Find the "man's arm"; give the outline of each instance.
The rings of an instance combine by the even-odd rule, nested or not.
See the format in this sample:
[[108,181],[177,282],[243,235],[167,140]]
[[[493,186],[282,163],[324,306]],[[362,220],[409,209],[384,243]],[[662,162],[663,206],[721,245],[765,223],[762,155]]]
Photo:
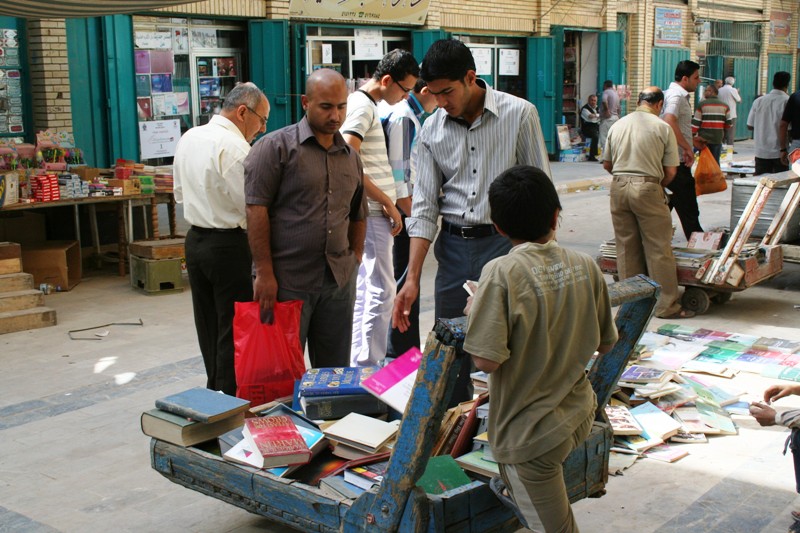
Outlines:
[[363,254],[366,232],[366,222],[363,218],[362,220],[351,220],[348,227],[348,239],[350,244],[349,248],[353,251],[358,263],[361,263]]
[[527,109],[522,119],[517,139],[516,156],[516,164],[523,165],[530,165],[540,169],[552,180],[552,174],[549,162],[549,158],[544,141],[544,136],[541,127],[541,123],[538,112],[535,106],[531,105]]
[[419,296],[419,285],[421,277],[421,270],[430,245],[431,241],[418,237],[410,237],[410,244],[408,268],[405,282],[402,288],[396,295],[392,314],[392,327],[404,333],[410,326],[410,322],[409,318],[411,306],[416,301]]
[[[371,178],[365,174],[364,177],[364,190],[368,198],[381,204],[385,216],[391,221],[392,227],[391,234],[394,236],[398,234],[402,228],[402,219],[397,208],[387,195],[376,186]],[[355,135],[348,133],[342,133],[343,137],[347,144],[360,153],[360,147],[362,143],[362,139]]]
[[411,170],[411,150],[413,143],[415,125],[408,116],[399,116],[395,114],[391,116],[385,130],[387,141],[388,160],[391,167],[396,189],[396,206],[408,217],[411,213],[411,205],[412,201],[410,196]]
[[788,165],[788,131],[789,123],[782,119],[779,123],[779,144],[781,151],[780,159],[783,164]]
[[610,160],[604,160],[603,163],[603,167],[609,174],[613,174],[613,162]]
[[664,187],[668,186],[673,180],[677,173],[677,167],[673,166],[663,166],[664,177],[661,182],[661,184]]
[[501,364],[478,356],[472,355],[472,359],[477,369],[486,373],[490,374],[496,370]]
[[692,146],[688,144],[680,130],[677,116],[671,113],[665,113],[663,119],[672,129],[678,144],[682,150],[683,154],[683,163],[690,168],[694,161],[693,150]]
[[271,247],[270,224],[267,206],[248,204],[246,208],[248,230],[247,234],[255,271],[253,300],[259,302],[262,312],[271,312],[276,300],[278,285],[274,274],[271,253]]

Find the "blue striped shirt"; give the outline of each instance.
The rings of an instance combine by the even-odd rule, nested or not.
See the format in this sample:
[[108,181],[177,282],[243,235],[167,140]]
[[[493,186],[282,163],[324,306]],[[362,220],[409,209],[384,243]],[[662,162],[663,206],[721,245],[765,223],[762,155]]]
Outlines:
[[439,214],[448,222],[467,226],[491,223],[488,196],[489,185],[503,171],[515,165],[524,164],[538,167],[551,177],[549,161],[545,146],[538,113],[534,105],[527,101],[505,93],[492,90],[481,79],[478,84],[486,89],[483,114],[470,125],[463,120],[449,117],[444,109],[438,109],[424,124],[419,134],[416,183],[413,191],[412,214],[406,221],[409,236],[433,241],[436,235]]

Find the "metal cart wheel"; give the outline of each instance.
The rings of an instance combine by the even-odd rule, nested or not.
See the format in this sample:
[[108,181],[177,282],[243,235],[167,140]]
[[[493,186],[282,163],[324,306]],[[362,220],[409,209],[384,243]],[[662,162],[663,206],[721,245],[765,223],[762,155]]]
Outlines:
[[718,292],[712,297],[712,301],[717,304],[723,304],[727,302],[731,299],[733,292]]
[[683,307],[695,312],[697,314],[703,314],[710,308],[711,299],[707,291],[703,289],[695,287],[688,287],[684,293],[681,302]]

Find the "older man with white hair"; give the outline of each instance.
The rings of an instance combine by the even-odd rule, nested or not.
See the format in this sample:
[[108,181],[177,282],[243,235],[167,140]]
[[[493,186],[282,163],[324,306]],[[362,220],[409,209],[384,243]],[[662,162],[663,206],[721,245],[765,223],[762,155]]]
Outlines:
[[718,94],[719,99],[729,107],[731,124],[725,131],[723,142],[727,145],[733,146],[735,138],[735,128],[737,113],[737,103],[741,102],[741,98],[738,91],[734,86],[735,82],[735,78],[730,76],[725,79],[725,84],[719,89]]

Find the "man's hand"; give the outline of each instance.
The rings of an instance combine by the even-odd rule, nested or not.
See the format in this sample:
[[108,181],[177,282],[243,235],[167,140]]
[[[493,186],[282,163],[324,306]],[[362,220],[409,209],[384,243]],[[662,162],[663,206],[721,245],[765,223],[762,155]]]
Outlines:
[[789,158],[788,153],[784,151],[785,152],[781,152],[780,160],[783,165],[789,166]]
[[410,196],[403,198],[398,198],[396,204],[397,208],[400,210],[403,215],[407,216],[411,216],[412,199]]
[[698,150],[702,150],[707,145],[708,141],[704,138],[699,136],[696,136],[692,139],[694,147],[698,149]]
[[758,402],[754,402],[749,406],[750,413],[758,422],[762,426],[770,426],[775,425],[775,419],[776,413],[775,409],[765,404]]
[[402,218],[400,212],[394,204],[389,203],[387,204],[383,204],[383,208],[384,216],[390,220],[391,228],[391,234],[393,237],[399,234],[402,229]]
[[254,280],[253,287],[253,300],[258,302],[261,310],[262,323],[272,323],[272,314],[277,295],[278,285],[274,274],[257,274]]
[[800,385],[780,384],[782,385],[773,385],[766,389],[764,393],[764,400],[768,405],[781,398],[791,395],[800,395]]
[[396,294],[392,315],[392,327],[397,329],[401,332],[407,331],[410,326],[409,316],[411,307],[418,297],[419,293],[419,288],[416,282],[407,278],[401,290]]
[[684,165],[691,168],[691,167],[694,163],[694,155],[692,151],[690,150],[683,150],[683,154],[682,156]]

